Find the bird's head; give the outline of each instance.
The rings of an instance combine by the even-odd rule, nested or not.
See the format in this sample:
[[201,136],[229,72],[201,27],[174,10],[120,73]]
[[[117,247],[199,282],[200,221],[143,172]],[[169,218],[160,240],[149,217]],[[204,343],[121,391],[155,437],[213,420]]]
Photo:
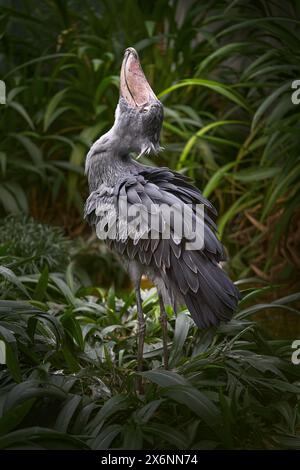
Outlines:
[[125,50],[120,76],[120,96],[115,116],[114,130],[117,134],[126,152],[136,152],[140,154],[153,152],[156,153],[159,149],[159,141],[163,118],[163,107],[160,101],[156,97],[145,76],[140,63],[138,54],[135,49],[131,47]]
[[[87,155],[86,159],[85,170],[90,177],[96,179],[99,172],[103,166],[105,160],[105,156],[111,157],[112,156],[127,156],[132,152],[139,154],[151,153],[156,153],[160,150],[159,140],[163,119],[163,107],[161,103],[157,98],[151,88],[142,70],[137,52],[132,47],[125,50],[120,77],[120,95],[115,114],[115,121],[113,127],[105,134],[95,141]],[[96,170],[94,165],[99,166],[99,170],[95,176]]]

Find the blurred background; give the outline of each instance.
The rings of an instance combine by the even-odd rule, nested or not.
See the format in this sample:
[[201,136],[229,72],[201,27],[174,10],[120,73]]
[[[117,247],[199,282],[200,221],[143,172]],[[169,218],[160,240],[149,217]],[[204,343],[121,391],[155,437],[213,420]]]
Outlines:
[[[83,205],[88,193],[84,169],[85,156],[92,142],[111,127],[118,98],[119,72],[124,49],[131,45],[138,50],[145,73],[166,110],[161,141],[164,151],[150,159],[143,157],[142,162],[156,166],[168,166],[191,177],[219,211],[219,234],[228,251],[229,262],[226,268],[244,293],[240,312],[231,329],[217,334],[226,343],[225,333],[233,336],[252,327],[249,318],[262,333],[255,332],[248,345],[252,352],[263,354],[273,349],[263,344],[262,334],[281,350],[274,355],[291,355],[290,342],[300,336],[299,310],[300,184],[300,106],[292,103],[292,82],[300,78],[300,2],[294,1],[158,0],[154,2],[133,0],[34,1],[2,0],[0,4],[0,78],[6,83],[6,105],[0,105],[0,296],[5,316],[8,309],[16,317],[3,318],[2,337],[9,346],[9,372],[17,382],[26,381],[33,368],[44,368],[44,374],[60,370],[71,373],[101,367],[108,382],[96,382],[90,376],[92,395],[110,397],[107,387],[122,388],[129,371],[134,369],[135,307],[127,277],[116,260],[96,238],[83,219]],[[170,337],[174,339],[173,365],[201,352],[202,333],[195,334],[187,313],[184,324],[177,325],[170,311]],[[158,365],[155,350],[160,335],[155,292],[145,290],[145,310],[154,312],[148,327],[149,369]],[[229,439],[224,437],[221,446],[235,447],[237,436],[242,436],[244,447],[255,445],[250,430],[260,426],[256,420],[243,432],[231,417],[238,431]],[[34,405],[27,405],[11,430],[24,421],[35,422]],[[270,379],[270,363],[256,370]],[[293,422],[291,407],[285,414],[288,426]],[[143,438],[136,434],[135,448],[143,446]],[[47,327],[39,321],[40,310],[45,312]],[[213,334],[204,341],[208,349],[214,340]],[[274,398],[264,396],[260,408]],[[261,432],[267,424],[260,415]],[[56,429],[67,431],[59,420]],[[247,366],[253,379],[253,362]],[[11,384],[9,377],[4,375],[5,385]],[[226,398],[219,399],[226,411]],[[119,369],[111,378],[112,367]],[[194,426],[188,414],[186,422]],[[194,445],[201,438],[195,434]],[[66,438],[66,445],[76,445]],[[81,425],[77,418],[77,435]],[[261,387],[257,376],[255,386]]]

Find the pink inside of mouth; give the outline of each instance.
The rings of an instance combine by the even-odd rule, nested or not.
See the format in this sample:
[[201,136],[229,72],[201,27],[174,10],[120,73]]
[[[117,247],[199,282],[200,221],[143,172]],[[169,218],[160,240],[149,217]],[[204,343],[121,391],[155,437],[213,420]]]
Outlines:
[[138,59],[132,52],[124,58],[121,71],[120,90],[123,97],[127,101],[129,105],[133,107],[137,107],[142,106],[148,103],[151,99],[156,98],[144,74]]

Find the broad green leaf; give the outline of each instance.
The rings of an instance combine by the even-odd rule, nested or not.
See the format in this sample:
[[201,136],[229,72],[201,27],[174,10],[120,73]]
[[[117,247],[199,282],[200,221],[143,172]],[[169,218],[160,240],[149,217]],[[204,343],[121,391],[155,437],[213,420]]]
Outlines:
[[28,297],[29,297],[29,294],[26,288],[23,284],[15,274],[12,270],[4,266],[0,266],[0,276],[3,276],[5,279],[13,284],[19,289]]
[[[39,441],[48,443],[45,448],[50,448],[51,450],[51,443],[56,441],[61,443],[62,448],[66,448],[70,445],[75,449],[88,449],[88,446],[84,442],[84,441],[74,436],[65,433],[61,433],[48,428],[36,427],[29,427],[9,433],[5,436],[0,437],[0,449],[8,449],[14,446],[19,446],[23,444],[27,444],[31,442]],[[49,445],[50,447],[46,447]]]
[[89,441],[89,444],[93,450],[95,450],[108,449],[113,441],[120,433],[122,429],[122,426],[117,424],[112,424],[103,429],[97,437]]
[[48,266],[45,266],[45,267],[41,273],[37,284],[35,288],[35,290],[33,294],[33,299],[39,301],[43,301],[45,296],[48,284],[49,274]]
[[222,167],[216,171],[206,185],[202,193],[204,197],[208,198],[211,194],[218,186],[219,184],[222,180],[223,176],[227,174],[228,170],[234,168],[237,164],[238,163],[234,161],[227,164]]
[[0,435],[5,435],[7,434],[18,426],[30,411],[35,402],[34,397],[10,409],[4,414],[0,418]]
[[264,167],[266,168],[261,168],[245,170],[239,170],[238,172],[234,173],[231,175],[234,179],[239,181],[248,183],[249,182],[254,182],[263,180],[271,178],[273,178],[281,171],[280,167]]
[[51,125],[60,114],[68,109],[69,108],[65,107],[57,109],[59,103],[63,100],[65,95],[68,90],[67,88],[64,89],[58,92],[52,97],[47,106],[44,116],[43,129],[45,133]]
[[7,103],[7,106],[11,107],[21,115],[30,127],[32,129],[34,129],[34,125],[28,113],[22,104],[18,103],[20,102],[10,101],[12,102]]
[[159,437],[161,444],[159,445],[164,446],[167,444],[168,447],[171,443],[172,449],[174,445],[174,447],[178,449],[186,449],[188,445],[188,441],[185,433],[177,430],[176,428],[161,423],[159,424],[147,424],[142,427],[143,432],[147,434]]
[[163,394],[177,402],[186,406],[199,416],[207,425],[215,430],[219,422],[220,416],[220,412],[216,405],[203,393],[195,388],[191,386],[181,385],[170,387]]
[[67,432],[71,421],[78,407],[82,400],[80,396],[76,395],[73,396],[73,397],[66,400],[66,402],[57,417],[54,427],[57,431],[63,432]]
[[251,114],[251,109],[245,99],[238,93],[225,84],[211,80],[201,79],[193,78],[195,79],[187,79],[183,80],[176,84],[171,86],[159,93],[158,98],[161,98],[166,95],[180,88],[185,87],[196,86],[200,86],[208,88],[219,94],[224,96],[228,99],[246,110]]
[[36,165],[42,165],[43,161],[43,157],[41,149],[26,135],[22,134],[12,133],[10,135],[12,136],[22,144],[27,151],[31,158],[33,163]]
[[178,314],[176,319],[174,336],[173,341],[173,345],[171,349],[170,358],[170,366],[172,367],[177,364],[178,361],[182,356],[183,347],[187,337],[189,330],[191,324],[189,316],[184,313]]
[[185,378],[176,373],[172,371],[164,370],[152,370],[150,371],[142,372],[142,375],[151,381],[162,387],[168,387],[182,385],[189,385]]
[[20,382],[21,380],[21,373],[18,355],[17,342],[15,337],[11,331],[4,327],[0,325],[0,337],[4,342],[6,346],[6,355],[5,353],[6,360],[6,364],[11,374],[15,381]]

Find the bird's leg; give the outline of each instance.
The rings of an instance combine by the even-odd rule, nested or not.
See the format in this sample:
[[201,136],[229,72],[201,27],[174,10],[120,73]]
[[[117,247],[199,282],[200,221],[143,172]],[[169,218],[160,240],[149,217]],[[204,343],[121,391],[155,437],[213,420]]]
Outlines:
[[[142,301],[140,289],[140,285],[138,285],[135,289],[137,306],[138,320],[138,353],[137,357],[138,363],[138,372],[142,372],[143,366],[143,351],[144,347],[145,329],[145,321],[143,312],[142,307]],[[138,382],[138,388],[141,394],[142,392],[143,394],[142,377],[139,377]]]
[[159,301],[160,307],[160,321],[162,329],[163,343],[163,347],[164,367],[166,369],[168,369],[168,344],[167,323],[167,316],[164,305],[163,298],[160,292],[158,292]]

